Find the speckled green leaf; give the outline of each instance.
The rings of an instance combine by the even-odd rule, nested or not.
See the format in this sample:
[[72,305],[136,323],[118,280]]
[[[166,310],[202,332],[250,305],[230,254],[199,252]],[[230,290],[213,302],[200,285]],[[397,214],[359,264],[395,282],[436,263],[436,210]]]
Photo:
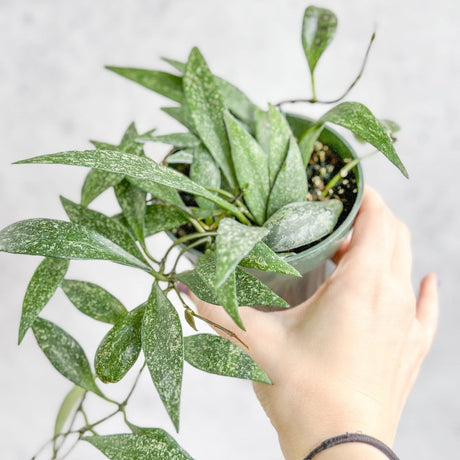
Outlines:
[[181,448],[173,438],[162,429],[143,429],[141,433],[131,434],[117,434],[113,435],[85,437],[84,440],[90,443],[102,452],[105,456],[111,460],[194,460],[191,456]]
[[[195,182],[204,187],[209,187],[219,189],[221,184],[221,175],[220,170],[214,159],[206,148],[197,148],[193,149],[193,161],[190,170],[190,178]],[[215,209],[215,204],[201,197],[196,197],[196,200],[199,207],[206,209]]]
[[165,107],[160,109],[169,115],[188,129],[193,132],[195,131],[194,124],[187,106],[186,105],[182,105],[178,107]]
[[142,322],[145,310],[145,305],[141,305],[118,320],[110,331],[105,336],[97,349],[95,357],[95,366],[96,374],[104,383],[120,381],[132,367],[135,363],[141,351],[141,332]]
[[292,137],[292,132],[284,116],[274,107],[270,103],[269,108],[270,135],[268,156],[269,168],[270,186],[273,186],[278,173],[286,157],[291,137]]
[[216,304],[221,305],[240,328],[244,329],[244,327],[238,311],[238,301],[236,287],[235,271],[231,271],[224,282],[220,286],[216,287],[216,263],[215,254],[208,253],[199,258],[196,264],[196,272],[204,282],[209,290],[212,292],[216,300]]
[[268,154],[270,147],[270,140],[271,134],[269,113],[258,108],[257,108],[254,115],[255,127],[255,138],[264,152]]
[[68,259],[92,259],[109,260],[122,264],[150,271],[150,267],[144,264],[131,254],[113,242],[91,229],[83,226],[67,222],[49,219],[42,219],[38,218],[17,222],[0,231],[0,251],[23,254],[47,256]]
[[259,145],[236,119],[229,112],[225,112],[225,120],[230,141],[233,161],[239,186],[245,190],[244,195],[245,202],[259,225],[262,225],[265,220],[265,216],[267,200],[269,193],[269,180],[267,156],[263,151]]
[[65,377],[77,385],[87,390],[97,394],[101,394],[95,383],[89,363],[83,350],[79,344],[68,334],[59,327],[51,322],[38,317],[33,324],[32,329],[38,344],[53,366]]
[[137,241],[138,241],[142,244],[144,241],[144,223],[146,208],[146,192],[137,187],[126,180],[124,180],[116,185],[114,189],[117,200],[122,210],[124,216]]
[[307,182],[307,177],[299,148],[295,139],[291,137],[288,150],[286,157],[279,170],[272,188],[270,194],[267,206],[267,219],[271,217],[274,213],[287,204],[293,202],[306,201],[308,189]]
[[156,136],[140,136],[136,139],[141,142],[159,142],[172,145],[176,147],[176,148],[195,147],[199,146],[201,143],[200,139],[191,133],[174,133],[170,134]]
[[164,72],[144,69],[106,66],[106,68],[149,89],[175,101],[179,103],[183,102],[182,80],[181,77]]
[[58,439],[57,437],[63,430],[66,422],[74,411],[77,408],[86,392],[86,390],[78,386],[74,386],[71,391],[67,394],[62,403],[58,412],[55,423],[54,433],[53,446],[55,446]]
[[[241,215],[241,212],[233,205],[227,201],[208,191],[194,182],[184,175],[174,170],[145,157],[139,157],[122,152],[98,150],[88,150],[86,151],[71,151],[39,156],[18,162],[15,164],[63,164],[90,167],[127,175],[143,181],[149,181],[170,187],[209,199],[221,207],[231,212],[236,215]],[[140,188],[144,189],[136,180],[135,184]]]
[[272,384],[270,380],[263,370],[252,360],[250,356],[237,346],[228,340],[219,336],[208,334],[198,334],[184,338],[185,354],[185,360],[193,366],[208,373],[251,380],[268,384]]
[[318,61],[325,50],[333,38],[337,27],[337,19],[334,13],[330,10],[313,6],[309,6],[305,11],[302,30],[302,43],[311,73],[313,74]]
[[187,103],[195,128],[203,142],[221,169],[227,180],[231,186],[235,186],[235,178],[227,135],[223,118],[223,114],[225,107],[219,88],[203,57],[197,48],[193,48],[189,57],[183,79],[183,88]]
[[93,230],[112,241],[116,244],[130,253],[142,262],[148,264],[130,234],[125,227],[116,220],[103,214],[72,202],[61,196],[61,202],[71,222],[87,227]]
[[276,212],[263,226],[270,231],[263,241],[274,251],[279,252],[294,249],[313,242],[327,235],[333,230],[342,211],[342,203],[337,200],[327,200],[329,201],[309,202],[296,202],[288,204]]
[[243,258],[249,254],[254,247],[262,238],[268,234],[269,230],[262,227],[250,226],[244,225],[230,218],[224,218],[220,223],[217,233],[216,242],[216,261],[217,259],[215,287],[221,286]]
[[148,205],[146,209],[145,224],[145,233],[146,237],[162,231],[167,231],[185,224],[189,219],[185,212],[175,207],[162,204],[154,204],[152,205]]
[[333,123],[348,129],[365,141],[372,145],[381,152],[402,172],[405,177],[409,176],[403,164],[399,158],[394,148],[392,140],[385,127],[375,117],[368,108],[361,104],[356,102],[343,102],[329,111],[318,120],[307,132],[307,136],[303,136],[302,143],[304,143],[306,138],[315,140],[327,122]]
[[142,347],[150,374],[165,407],[177,431],[179,430],[179,414],[183,367],[183,339],[180,319],[174,307],[157,284],[154,285],[147,304],[142,326]]
[[127,179],[131,184],[144,191],[151,194],[155,198],[165,203],[171,204],[179,206],[183,206],[184,204],[177,190],[171,187],[147,180],[140,179],[131,177],[127,177]]
[[182,150],[168,156],[164,161],[168,164],[192,164],[193,160],[193,154],[188,150]]
[[61,287],[69,299],[78,310],[96,320],[108,323],[113,324],[126,315],[127,311],[120,301],[107,291],[101,287],[95,284],[83,281],[64,279],[61,284]]
[[162,57],[161,59],[165,62],[172,66],[174,69],[183,74],[185,71],[186,67],[186,63],[173,59]]
[[23,302],[19,332],[18,343],[20,344],[26,332],[32,325],[38,315],[47,304],[59,286],[65,275],[69,265],[69,261],[64,259],[50,258],[46,257],[39,265],[33,275],[28,285]]
[[106,171],[91,169],[85,179],[81,192],[81,203],[83,206],[87,206],[96,198],[108,189],[116,185],[123,180],[123,175],[112,173]]
[[240,261],[239,265],[243,267],[272,272],[295,276],[301,276],[299,272],[293,267],[282,259],[279,255],[274,252],[264,243],[260,240],[254,247],[249,254]]
[[299,140],[299,148],[301,152],[303,164],[305,168],[308,164],[313,151],[314,145],[324,126],[324,123],[315,123],[307,128],[307,129],[302,135]]

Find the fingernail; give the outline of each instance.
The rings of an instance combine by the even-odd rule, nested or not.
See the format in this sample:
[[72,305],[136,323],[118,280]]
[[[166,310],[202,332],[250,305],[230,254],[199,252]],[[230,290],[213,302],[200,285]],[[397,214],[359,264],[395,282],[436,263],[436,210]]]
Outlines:
[[177,289],[182,293],[186,295],[188,295],[190,292],[189,288],[186,285],[179,281],[178,283],[177,281]]

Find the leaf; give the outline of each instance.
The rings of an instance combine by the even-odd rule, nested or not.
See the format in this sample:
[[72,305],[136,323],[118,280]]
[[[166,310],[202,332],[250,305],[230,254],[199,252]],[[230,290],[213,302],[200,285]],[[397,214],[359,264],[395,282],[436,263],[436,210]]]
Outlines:
[[311,74],[313,74],[318,61],[325,50],[333,38],[337,27],[337,19],[334,13],[330,10],[313,6],[309,6],[305,11],[302,29],[302,43],[305,55],[307,59]]
[[216,261],[217,259],[215,287],[218,287],[222,285],[234,270],[240,261],[251,252],[254,247],[262,238],[268,234],[269,230],[264,228],[244,225],[230,218],[224,218],[220,223],[217,233],[216,242]]
[[22,342],[26,332],[31,327],[38,315],[47,304],[59,286],[64,277],[69,265],[69,261],[67,260],[52,258],[45,258],[40,264],[34,273],[27,288],[23,302],[21,318],[19,330],[18,345]]
[[97,376],[105,383],[120,381],[132,367],[135,363],[141,350],[141,332],[142,322],[145,310],[145,305],[141,305],[120,318],[102,340],[96,352],[95,359],[95,367]]
[[143,244],[144,242],[144,223],[146,208],[146,193],[125,179],[115,187],[115,194],[124,216],[130,227],[136,240]]
[[306,201],[308,189],[307,182],[307,175],[303,163],[299,148],[295,139],[291,137],[286,157],[279,170],[269,196],[267,207],[266,217],[269,218],[277,211],[285,205],[292,202]]
[[39,218],[26,220],[15,223],[0,231],[0,251],[22,254],[38,255],[68,259],[94,259],[107,260],[149,271],[150,267],[142,262],[122,248],[98,233],[86,227],[72,223],[56,220]]
[[103,214],[72,202],[61,196],[61,202],[68,216],[72,223],[81,225],[95,231],[113,242],[134,256],[140,261],[147,265],[146,261],[132,237],[125,227],[116,220]]
[[277,175],[286,157],[292,134],[290,127],[285,118],[278,110],[270,104],[269,109],[270,136],[269,141],[269,154],[268,156],[269,168],[270,186],[273,186]]
[[[48,164],[66,164],[70,165],[91,167],[95,168],[123,174],[145,181],[153,182],[206,198],[223,208],[238,216],[242,216],[241,212],[233,205],[195,183],[184,175],[168,167],[161,165],[146,157],[139,157],[122,152],[98,150],[96,151],[89,150],[85,151],[72,151],[40,156],[15,163],[18,164],[31,164],[35,163]],[[139,188],[144,188],[136,181],[130,181],[136,184]]]
[[311,155],[313,151],[314,145],[320,134],[324,126],[324,123],[317,123],[310,125],[300,138],[299,146],[301,153],[304,167],[308,167],[307,166],[310,160]]
[[232,115],[228,111],[225,114],[225,120],[230,141],[233,161],[235,168],[237,178],[240,188],[244,189],[244,199],[256,222],[260,225],[264,224],[265,218],[266,206],[269,193],[269,178],[267,157],[259,145]]
[[[210,187],[215,189],[219,189],[221,184],[221,175],[220,170],[214,159],[205,148],[195,148],[193,151],[193,161],[190,170],[190,178],[195,182],[204,187]],[[199,207],[206,209],[215,209],[215,205],[210,201],[196,196],[196,201]]]
[[205,145],[221,169],[227,180],[233,188],[235,185],[235,178],[227,135],[223,118],[225,107],[219,88],[203,57],[197,48],[193,48],[190,54],[183,80],[183,88],[188,108],[196,130]]
[[264,243],[260,240],[254,247],[249,254],[240,261],[239,265],[243,267],[248,268],[278,273],[301,277],[300,273],[293,267],[282,259],[279,255],[274,252]]
[[237,346],[228,340],[219,336],[208,334],[198,334],[184,338],[185,360],[193,366],[208,373],[251,380],[268,384],[272,384],[270,380],[263,370],[252,360],[250,356]]
[[127,179],[131,184],[144,191],[151,194],[155,198],[165,203],[180,206],[185,206],[177,190],[172,187],[167,186],[147,180],[130,177],[127,177]]
[[401,129],[400,125],[394,121],[393,120],[385,119],[380,119],[379,121],[390,136],[391,137],[396,133],[400,131]]
[[53,366],[66,378],[82,388],[100,395],[102,394],[94,380],[89,363],[83,350],[79,344],[68,334],[56,325],[51,322],[38,317],[33,324],[32,329],[38,344]]
[[157,284],[154,284],[151,295],[148,300],[142,326],[142,347],[147,365],[156,388],[171,419],[177,431],[179,430],[179,411],[183,369],[183,339],[180,319],[174,307]]
[[353,102],[343,102],[329,111],[316,122],[313,128],[313,133],[318,135],[326,122],[333,123],[348,129],[383,153],[403,174],[406,178],[409,176],[403,164],[397,155],[390,137],[386,130],[370,111],[367,107],[359,103]]
[[329,234],[333,230],[342,211],[343,206],[340,201],[332,199],[327,201],[310,202],[310,201],[290,203],[277,211],[263,226],[270,231],[263,241],[275,252],[280,252],[297,248],[313,242]]
[[268,154],[270,147],[270,122],[269,113],[258,108],[257,108],[254,115],[255,123],[255,137],[258,143],[264,152]]
[[142,433],[134,434],[121,434],[85,437],[83,439],[91,444],[102,452],[107,457],[112,460],[193,460],[191,456],[181,448],[173,438],[167,433],[160,429],[143,429]]
[[194,124],[187,106],[186,105],[182,105],[178,107],[164,107],[160,109],[165,112],[184,126],[191,131],[195,132]]
[[169,164],[192,164],[193,160],[193,155],[190,151],[186,150],[182,150],[178,152],[177,152],[166,157],[164,161]]
[[58,438],[58,435],[62,432],[66,422],[74,410],[80,403],[82,399],[86,392],[86,390],[78,386],[74,386],[71,391],[67,394],[62,403],[58,412],[55,423],[53,445],[55,449]]
[[180,61],[164,57],[160,58],[165,62],[169,64],[175,69],[179,72],[183,74],[185,71],[186,67],[186,63],[184,63]]
[[162,204],[153,204],[146,207],[145,226],[145,233],[146,237],[162,231],[170,230],[181,226],[188,222],[189,218],[185,212],[175,207]]
[[106,69],[114,72],[147,88],[179,103],[182,103],[184,99],[182,88],[182,81],[181,77],[164,72],[144,69],[106,66]]
[[95,284],[83,281],[64,279],[60,285],[66,295],[75,307],[83,313],[92,318],[107,323],[114,324],[127,314],[127,310],[120,301],[107,291],[101,287]]
[[200,139],[191,133],[174,133],[158,136],[141,136],[137,138],[138,141],[143,142],[159,142],[172,145],[176,147],[176,148],[195,147],[199,146],[201,143]]
[[83,206],[87,206],[96,198],[106,190],[116,185],[123,180],[123,175],[100,170],[92,169],[87,175],[82,188],[81,195],[81,203]]

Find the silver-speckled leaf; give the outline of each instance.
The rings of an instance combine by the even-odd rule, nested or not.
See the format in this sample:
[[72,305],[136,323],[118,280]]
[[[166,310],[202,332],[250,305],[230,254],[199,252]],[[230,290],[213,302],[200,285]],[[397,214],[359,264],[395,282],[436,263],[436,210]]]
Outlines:
[[160,429],[155,429],[142,429],[142,433],[130,434],[117,434],[113,435],[85,437],[84,440],[90,443],[102,452],[105,456],[111,460],[194,460],[191,456],[179,446],[175,440],[167,433]]
[[329,234],[333,230],[342,211],[343,207],[341,201],[333,200],[313,202],[306,201],[290,203],[279,210],[263,225],[271,232],[264,238],[264,242],[275,252],[281,252],[297,248],[313,242]]
[[46,257],[40,264],[35,271],[28,285],[23,302],[21,318],[18,337],[18,343],[20,344],[27,330],[31,327],[38,315],[47,304],[58,288],[66,273],[69,265],[69,260]]
[[83,206],[87,206],[96,198],[108,189],[116,185],[123,180],[123,175],[100,170],[91,169],[85,179],[81,192],[81,203]]
[[278,109],[269,104],[269,112],[270,134],[268,161],[269,161],[269,168],[270,186],[272,186],[281,167],[286,157],[291,137],[293,135],[290,127],[285,118]]
[[144,191],[151,194],[153,198],[155,198],[165,203],[172,204],[179,206],[185,206],[177,190],[171,187],[147,180],[140,179],[131,177],[127,177],[127,179],[131,184]]
[[264,243],[260,240],[254,247],[249,254],[240,261],[239,265],[246,268],[250,268],[260,270],[301,277],[300,273],[293,267],[282,259],[279,255],[274,252]]
[[124,180],[114,187],[116,198],[122,210],[122,212],[136,240],[143,244],[145,238],[144,231],[144,224],[146,208],[146,192],[135,186],[127,180]]
[[299,140],[299,147],[302,157],[302,161],[305,168],[308,165],[313,151],[314,145],[324,126],[324,123],[314,123],[303,133]]
[[269,193],[269,185],[268,162],[266,154],[255,140],[235,118],[229,112],[225,112],[225,120],[230,141],[233,161],[239,186],[244,190],[244,199],[248,207],[258,224],[262,225],[265,220],[266,205]]
[[221,169],[227,180],[232,187],[235,185],[235,177],[229,145],[223,117],[225,107],[219,87],[200,52],[197,48],[193,48],[189,57],[183,79],[183,86],[188,108],[194,123],[195,128],[203,142]]
[[215,287],[221,286],[243,258],[250,253],[254,246],[270,231],[262,227],[250,226],[244,225],[230,218],[224,218],[220,223],[217,233],[216,242],[216,261],[217,259]]
[[178,107],[165,107],[160,109],[170,116],[192,132],[195,132],[194,124],[187,106],[186,105],[182,105]]
[[185,354],[185,359],[188,363],[197,368],[206,372],[219,375],[233,377],[271,384],[270,380],[263,370],[253,361],[251,357],[240,348],[228,340],[219,336],[208,334],[198,334],[184,338]]
[[181,104],[184,100],[182,88],[182,81],[181,77],[164,72],[144,69],[115,67],[111,66],[105,66],[108,70],[112,71],[145,87],[177,102]]
[[192,164],[193,160],[193,154],[188,150],[182,150],[168,156],[164,161],[168,164]]
[[150,267],[107,238],[89,228],[68,222],[49,219],[42,219],[38,218],[17,222],[0,231],[0,251],[22,254],[47,256],[68,259],[91,259],[108,260],[122,264],[150,271]]
[[[216,162],[207,149],[198,147],[192,150],[193,160],[190,170],[190,178],[195,182],[204,187],[219,189],[221,184],[221,172]],[[196,201],[198,206],[204,209],[215,209],[215,205],[210,201],[200,197],[196,197]]]
[[269,113],[260,109],[261,108],[256,108],[254,116],[255,130],[255,138],[262,149],[268,155],[270,148],[270,140],[271,134]]
[[61,404],[56,418],[54,432],[53,447],[55,447],[58,439],[58,435],[63,431],[66,422],[69,418],[75,411],[82,399],[86,392],[86,390],[76,385],[66,396]]
[[287,154],[279,170],[269,196],[267,207],[266,219],[270,218],[274,213],[287,204],[293,202],[306,201],[308,189],[307,182],[307,175],[303,163],[299,148],[295,139],[291,137]]
[[189,218],[185,212],[175,207],[162,204],[154,204],[152,205],[148,205],[146,209],[145,222],[145,237],[150,236],[159,232],[173,229],[183,225],[189,221]]
[[[139,157],[122,152],[99,150],[89,150],[85,151],[70,151],[40,156],[17,162],[15,164],[63,164],[79,166],[84,166],[118,173],[133,177],[140,180],[153,182],[170,187],[209,199],[221,207],[231,212],[236,215],[242,215],[240,211],[232,204],[216,195],[208,191],[194,182],[184,175],[172,169],[158,163],[146,157]],[[135,184],[140,188],[144,189],[136,180]]]
[[174,307],[157,284],[155,283],[147,303],[142,326],[142,347],[147,365],[152,379],[163,403],[177,431],[179,430],[179,414],[183,367],[183,339],[180,319]]
[[104,383],[120,381],[132,367],[135,363],[141,350],[141,332],[142,322],[145,310],[145,305],[141,305],[119,319],[110,331],[105,336],[97,349],[95,357],[95,366],[96,374]]
[[38,344],[53,366],[66,378],[82,388],[100,395],[101,393],[94,380],[89,363],[83,350],[79,344],[67,333],[53,323],[42,318],[38,317],[33,324],[32,329]]
[[96,320],[112,324],[114,324],[127,314],[127,310],[120,301],[107,291],[101,287],[95,284],[83,281],[64,279],[61,284],[61,287],[68,298],[76,308],[86,315]]
[[186,63],[173,59],[162,57],[161,59],[165,62],[172,66],[174,69],[183,74],[185,71],[186,67]]
[[96,211],[86,208],[85,206],[79,205],[61,196],[61,202],[71,222],[90,228],[112,241],[130,253],[142,262],[148,264],[132,237],[125,227],[121,223],[114,219]]
[[313,74],[318,61],[325,50],[333,38],[337,27],[337,19],[334,13],[330,10],[313,6],[309,6],[305,11],[302,29],[302,44],[307,59],[311,74]]
[[195,147],[199,146],[201,143],[200,139],[191,133],[174,133],[170,134],[156,136],[150,136],[148,135],[140,136],[136,139],[140,142],[158,142],[167,144],[175,146],[176,148]]

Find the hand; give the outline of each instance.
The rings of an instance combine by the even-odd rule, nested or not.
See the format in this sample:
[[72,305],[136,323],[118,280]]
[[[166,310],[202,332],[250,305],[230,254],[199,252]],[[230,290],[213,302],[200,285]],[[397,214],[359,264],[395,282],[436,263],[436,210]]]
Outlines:
[[[437,280],[434,274],[427,275],[421,283],[419,297],[415,297],[411,283],[411,263],[410,234],[405,225],[395,218],[376,192],[367,187],[355,224],[351,240],[343,245],[335,257],[336,269],[312,297],[297,307],[281,312],[266,313],[247,307],[239,308],[247,332],[240,331],[232,322],[222,308],[194,299],[201,315],[235,332],[249,347],[248,353],[262,367],[272,380],[273,385],[254,383],[256,394],[278,433],[282,450],[287,459],[298,460],[303,458],[326,438],[347,432],[359,431],[377,438],[391,446],[402,411],[421,364],[431,345],[436,328],[438,313]],[[329,456],[333,450],[339,452],[336,446],[330,453],[319,454],[318,458],[346,458]]]

